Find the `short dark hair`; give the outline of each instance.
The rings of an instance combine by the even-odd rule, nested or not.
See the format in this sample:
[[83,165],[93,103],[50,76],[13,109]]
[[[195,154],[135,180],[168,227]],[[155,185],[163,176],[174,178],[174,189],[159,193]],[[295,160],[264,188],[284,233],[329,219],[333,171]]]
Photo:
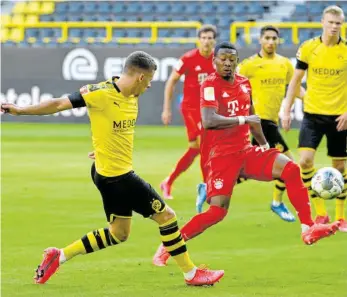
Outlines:
[[232,43],[228,42],[223,42],[218,44],[217,44],[214,51],[214,56],[217,56],[219,50],[222,49],[230,49],[235,50],[237,55],[238,55],[238,53],[237,49]]
[[201,33],[213,32],[213,36],[214,40],[217,36],[217,30],[216,26],[208,24],[205,24],[207,25],[204,25],[200,28],[199,28],[197,32],[197,35],[200,39]]
[[280,33],[278,28],[271,25],[267,25],[267,26],[262,27],[260,32],[260,36],[263,36],[264,35],[266,31],[272,31],[276,32],[276,33],[279,38]]
[[142,69],[148,71],[156,71],[157,69],[157,65],[153,57],[147,53],[143,51],[136,51],[132,53],[126,58],[126,59],[124,67],[124,72],[128,72],[131,68],[137,68]]

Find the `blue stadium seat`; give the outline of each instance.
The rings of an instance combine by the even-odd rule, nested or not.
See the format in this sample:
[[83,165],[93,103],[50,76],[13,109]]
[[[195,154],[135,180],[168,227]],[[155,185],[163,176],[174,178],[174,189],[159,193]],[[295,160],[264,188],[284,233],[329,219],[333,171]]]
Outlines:
[[142,17],[142,21],[145,22],[151,22],[155,20],[155,16],[153,15],[143,15]]
[[53,21],[58,22],[66,22],[68,19],[68,15],[66,14],[53,14]]
[[99,15],[95,14],[85,14],[81,17],[83,17],[83,21],[90,22],[95,22],[99,20]]
[[55,5],[55,13],[66,13],[68,10],[68,3],[66,2],[57,2]]
[[295,15],[307,15],[307,8],[305,4],[299,4],[298,6],[297,4],[295,11]]
[[264,9],[262,5],[256,2],[252,3],[252,4],[248,6],[248,14],[255,14],[262,15],[264,13]]
[[89,1],[91,2],[86,2],[85,1],[84,6],[82,10],[83,13],[95,13],[97,11],[97,7],[98,8],[96,3]]
[[[165,14],[170,13],[171,9],[171,5],[168,3],[163,2],[159,2],[154,5],[155,7],[155,11],[158,13]],[[181,12],[182,14],[182,11]]]
[[102,1],[102,3],[101,1],[97,7],[97,12],[103,14],[108,13],[110,12],[110,8],[111,8],[109,3],[107,2]]
[[83,34],[82,31],[82,29],[74,28],[73,28],[69,30],[68,35],[70,37],[76,37],[81,38]]
[[77,13],[82,12],[83,6],[84,5],[80,2],[70,1],[69,4],[68,9],[69,13]]
[[178,2],[174,2],[171,7],[171,12],[174,16],[175,17],[177,16],[174,14],[181,14],[185,12],[186,12],[184,3]]
[[248,6],[247,6],[242,3],[238,3],[234,5],[233,10],[233,14],[238,14],[242,15],[248,11]]
[[216,8],[214,4],[212,3],[214,2],[208,2],[201,5],[200,13],[209,14],[214,14],[216,10]]
[[126,35],[127,35],[125,30],[123,29],[114,29],[113,32],[113,37],[118,38],[126,37]]
[[128,4],[125,8],[127,13],[134,14],[139,12],[141,8],[140,4],[135,2],[133,3],[128,3]]
[[197,3],[193,2],[186,2],[186,7],[184,12],[188,14],[195,14],[199,12],[199,5]]
[[154,9],[154,7],[152,3],[147,2],[143,2],[141,5],[140,10],[141,13],[151,13]]
[[233,22],[233,19],[227,16],[226,16],[219,18],[219,26],[224,28],[227,27],[229,28],[231,23]]
[[171,18],[170,15],[160,15],[156,17],[155,16],[155,21],[161,22],[165,22],[170,21]]
[[43,22],[49,22],[53,21],[53,15],[41,15],[40,17],[40,21]]
[[167,37],[171,37],[171,33],[170,29],[159,29],[158,32],[158,37],[163,38]]
[[232,6],[234,5],[227,3],[229,2],[221,2],[217,5],[216,10],[216,12],[219,14],[226,14],[231,12],[232,10]]
[[110,8],[112,12],[117,14],[118,13],[123,13],[125,12],[125,8],[123,4],[118,2],[113,2],[115,3],[112,3]]
[[78,22],[83,21],[83,16],[81,15],[73,14],[69,14],[67,17],[67,21],[74,22]]
[[38,29],[29,28],[25,30],[25,38],[35,37],[36,39],[39,35],[39,29]]
[[219,19],[214,16],[207,16],[202,18],[204,24],[209,24],[216,25],[218,20]]

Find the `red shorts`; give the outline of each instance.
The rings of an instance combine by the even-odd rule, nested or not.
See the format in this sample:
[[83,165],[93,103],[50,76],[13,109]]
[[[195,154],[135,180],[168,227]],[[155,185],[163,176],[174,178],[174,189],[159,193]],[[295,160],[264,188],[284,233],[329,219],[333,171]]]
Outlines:
[[181,112],[183,117],[184,123],[186,127],[188,138],[189,141],[193,141],[197,139],[198,135],[199,137],[201,133],[201,126],[202,128],[201,119],[200,110],[193,109],[181,108]]
[[272,171],[273,164],[277,156],[280,152],[276,149],[270,149],[264,152],[261,151],[258,146],[253,146],[242,151],[226,155],[222,157],[216,157],[209,160],[207,164],[207,196],[209,201],[211,197],[221,195],[231,197],[235,183],[240,174],[245,177],[256,180],[263,181],[269,181],[273,180]]

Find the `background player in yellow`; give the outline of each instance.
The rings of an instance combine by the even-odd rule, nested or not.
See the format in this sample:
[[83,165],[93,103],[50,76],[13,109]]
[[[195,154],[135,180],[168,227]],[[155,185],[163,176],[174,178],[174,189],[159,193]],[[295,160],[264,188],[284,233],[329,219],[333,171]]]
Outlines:
[[[291,159],[294,159],[285,141],[279,131],[278,125],[280,108],[286,92],[286,87],[289,83],[293,75],[294,69],[289,59],[276,53],[280,37],[278,28],[270,25],[261,28],[259,41],[261,46],[260,52],[244,60],[239,66],[239,73],[247,77],[250,81],[252,88],[252,98],[256,114],[260,116],[262,128],[270,147],[279,149],[283,153]],[[285,189],[285,185],[282,180],[277,179],[274,186],[273,199],[270,209],[282,219],[289,222],[295,221],[295,217],[284,204],[282,200]],[[304,96],[304,89],[299,87],[298,97]],[[253,139],[253,144],[257,145],[256,139]],[[244,180],[239,177],[239,181]]]
[[324,200],[313,193],[310,187],[312,178],[315,172],[314,163],[315,151],[324,135],[326,136],[328,156],[332,157],[332,166],[337,169],[343,174],[345,181],[345,187],[342,193],[336,200],[336,220],[340,220],[340,231],[347,232],[347,224],[345,218],[344,206],[347,193],[346,164],[347,154],[346,150],[347,122],[347,42],[341,38],[341,28],[345,20],[344,12],[337,6],[329,6],[323,11],[322,22],[323,30],[322,35],[306,41],[300,47],[297,53],[297,65],[291,82],[289,86],[282,121],[284,129],[289,130],[291,121],[290,112],[295,96],[295,90],[300,84],[306,72],[307,74],[307,91],[304,98],[304,118],[301,126],[299,138],[299,147],[300,163],[303,181],[310,191],[311,197],[317,213],[316,223],[328,223],[330,219],[326,210]]
[[176,261],[184,275],[185,282],[190,285],[210,285],[216,282],[224,275],[224,271],[213,271],[205,269],[198,269],[190,259],[183,239],[179,230],[175,213],[162,199],[150,185],[133,172],[132,161],[134,130],[138,112],[138,97],[150,87],[157,66],[153,58],[145,52],[138,51],[129,55],[125,62],[124,70],[120,77],[116,77],[104,82],[84,86],[77,92],[71,94],[66,98],[61,98],[23,108],[10,104],[1,104],[1,111],[15,115],[42,115],[51,114],[64,110],[86,106],[88,110],[91,126],[93,144],[95,155],[95,165],[92,169],[92,178],[101,195],[106,216],[109,223],[108,227],[91,231],[80,239],[62,249],[54,248],[45,249],[44,258],[36,271],[35,281],[39,284],[45,283],[57,270],[62,264],[78,255],[82,255],[100,250],[110,246],[117,245],[127,240],[130,232],[132,213],[134,211],[157,222],[163,244]]

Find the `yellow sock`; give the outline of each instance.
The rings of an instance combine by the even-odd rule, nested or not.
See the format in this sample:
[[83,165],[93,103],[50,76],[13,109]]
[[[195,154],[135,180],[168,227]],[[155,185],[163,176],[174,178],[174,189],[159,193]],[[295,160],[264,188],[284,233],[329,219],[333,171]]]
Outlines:
[[327,215],[327,211],[325,206],[325,202],[324,199],[316,197],[315,198],[311,198],[313,199],[311,200],[315,208],[317,216],[325,216]]
[[344,212],[345,208],[345,203],[346,199],[336,199],[336,220],[344,219],[345,221],[345,210]]
[[66,260],[68,260],[78,255],[82,255],[87,253],[91,253],[105,248],[109,246],[115,245],[121,243],[121,241],[111,234],[108,228],[102,228],[88,233],[88,234],[64,248],[63,247],[63,252],[65,256]]
[[343,175],[344,181],[344,188],[341,194],[337,197],[336,202],[336,220],[343,219],[345,219],[345,214],[344,207],[347,195],[347,175],[346,171]]
[[162,242],[166,249],[173,258],[184,273],[190,272],[195,266],[191,260],[187,251],[186,245],[179,230],[176,216],[174,218],[163,224],[159,226],[161,237]]
[[280,179],[276,179],[275,182],[273,194],[273,201],[275,201],[279,203],[283,202],[282,201],[283,194],[285,190],[285,186],[284,182]]

